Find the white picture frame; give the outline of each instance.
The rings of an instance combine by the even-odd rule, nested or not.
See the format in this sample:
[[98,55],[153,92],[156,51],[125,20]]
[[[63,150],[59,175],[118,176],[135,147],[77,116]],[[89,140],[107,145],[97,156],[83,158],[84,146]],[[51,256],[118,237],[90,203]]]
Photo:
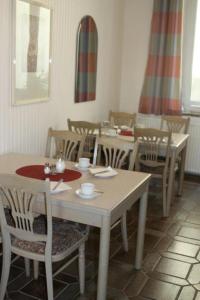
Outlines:
[[13,23],[12,30],[13,30],[12,39],[12,105],[21,105],[46,101],[48,101],[50,96],[50,77],[51,55],[51,9],[37,2],[22,0],[12,0]]

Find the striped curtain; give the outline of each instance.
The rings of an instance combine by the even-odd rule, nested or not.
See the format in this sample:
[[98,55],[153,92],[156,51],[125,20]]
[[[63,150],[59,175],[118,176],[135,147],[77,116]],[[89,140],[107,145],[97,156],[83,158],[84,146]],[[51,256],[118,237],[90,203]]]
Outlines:
[[182,26],[183,4],[183,0],[154,0],[154,5],[151,28],[151,32],[149,54],[143,88],[140,101],[139,110],[140,113],[161,115],[164,114],[180,114],[181,112],[180,86],[181,58],[181,42]]
[[92,17],[86,16],[81,20],[78,41],[78,49],[77,66],[76,83],[75,98],[75,102],[83,102],[88,101],[95,100],[96,96],[96,86],[97,52],[97,32],[96,25]]

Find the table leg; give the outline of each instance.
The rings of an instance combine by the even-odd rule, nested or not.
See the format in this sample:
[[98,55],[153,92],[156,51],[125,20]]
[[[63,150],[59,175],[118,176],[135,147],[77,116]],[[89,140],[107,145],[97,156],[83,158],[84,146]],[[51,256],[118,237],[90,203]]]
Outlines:
[[106,300],[107,286],[108,266],[109,258],[110,238],[110,231],[111,227],[110,222],[110,217],[108,216],[104,216],[102,220],[102,224],[100,236],[99,256],[98,278],[97,296],[97,300]]
[[176,158],[176,151],[173,151],[172,154],[170,161],[170,165],[169,176],[168,184],[167,199],[167,216],[165,217],[169,216],[171,202],[172,200],[174,188],[174,179],[175,171],[174,173]]
[[136,255],[135,268],[137,269],[141,269],[142,262],[143,256],[144,239],[145,233],[146,214],[147,208],[147,201],[148,191],[145,191],[143,195],[140,200],[139,214],[138,225],[137,242],[136,251]]
[[181,157],[180,170],[178,186],[178,196],[181,196],[182,195],[183,185],[184,177],[185,165],[186,157],[187,143],[183,149],[182,149],[181,153]]

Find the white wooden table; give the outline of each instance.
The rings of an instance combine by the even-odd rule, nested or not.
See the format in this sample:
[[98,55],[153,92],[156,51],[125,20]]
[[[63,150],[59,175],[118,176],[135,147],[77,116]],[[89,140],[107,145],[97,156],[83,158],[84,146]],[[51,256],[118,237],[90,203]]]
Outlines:
[[[135,269],[140,269],[142,263],[146,216],[148,187],[150,178],[150,174],[122,170],[118,170],[118,175],[108,179],[97,178],[91,175],[87,172],[83,173],[80,179],[68,183],[73,189],[56,195],[52,195],[52,212],[53,216],[79,222],[90,225],[95,226],[100,228],[99,266],[98,271],[98,277],[97,300],[106,300],[108,266],[109,258],[110,232],[111,225],[128,209],[136,202],[140,201],[138,224],[138,231],[136,252],[135,265]],[[0,155],[0,173],[5,173],[14,174],[19,167],[36,164],[44,164],[44,162],[49,162],[52,160],[32,155],[12,154]],[[97,189],[102,190],[104,193],[92,200],[84,200],[75,195],[75,190],[79,188],[81,183],[88,181],[94,183]],[[37,203],[36,211],[40,213],[44,212],[44,208],[42,203]],[[67,163],[67,168],[73,168],[74,164],[70,162]]]
[[[188,134],[177,133],[173,133],[172,136],[172,141],[170,149],[170,161],[169,180],[168,185],[167,206],[167,216],[169,216],[170,210],[170,206],[173,198],[174,186],[174,179],[175,173],[174,175],[175,164],[178,156],[182,157],[181,158],[180,165],[179,179],[178,186],[178,195],[181,196],[182,194],[184,177],[185,163],[186,158],[187,144],[189,136]],[[134,137],[128,136],[117,135],[117,137],[109,137],[113,139],[117,138],[125,141],[134,142]]]

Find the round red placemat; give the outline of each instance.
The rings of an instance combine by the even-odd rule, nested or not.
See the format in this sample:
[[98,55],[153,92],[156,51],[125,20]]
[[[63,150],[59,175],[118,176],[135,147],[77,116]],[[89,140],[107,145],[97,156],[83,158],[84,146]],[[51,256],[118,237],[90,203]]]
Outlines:
[[37,179],[44,180],[49,177],[50,181],[59,181],[61,178],[65,182],[76,180],[82,176],[80,172],[74,170],[68,169],[64,169],[66,170],[62,173],[56,173],[55,175],[45,174],[44,173],[44,165],[32,165],[28,166],[25,166],[18,169],[16,171],[17,174],[23,176]]

